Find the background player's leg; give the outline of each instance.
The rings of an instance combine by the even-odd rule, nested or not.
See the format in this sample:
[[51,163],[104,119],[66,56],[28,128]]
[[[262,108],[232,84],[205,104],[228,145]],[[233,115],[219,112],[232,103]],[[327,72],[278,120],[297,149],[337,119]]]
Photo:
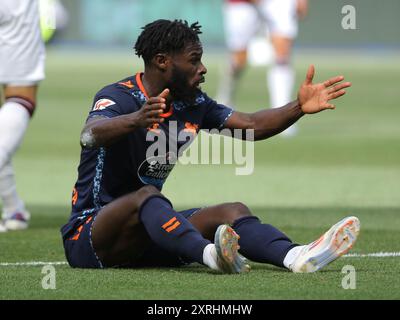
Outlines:
[[5,220],[5,225],[7,229],[12,230],[25,229],[28,225],[28,221],[31,215],[25,209],[22,200],[17,196],[13,169],[11,164],[11,160],[16,151],[21,144],[35,106],[37,86],[5,86],[4,91],[5,101],[0,110],[0,197],[3,202],[3,217]]
[[22,142],[23,137],[28,126],[29,120],[35,106],[37,86],[21,87],[5,86],[4,91],[5,100],[0,109],[0,169],[9,161]]
[[246,2],[242,2],[234,3],[228,2],[224,4],[223,8],[225,35],[227,45],[229,52],[229,62],[225,69],[221,73],[220,82],[216,99],[218,102],[230,106],[234,103],[233,100],[239,81],[247,62],[247,48],[251,39],[257,31],[259,21],[257,13],[253,5]]
[[17,193],[14,172],[11,161],[8,161],[3,167],[0,171],[0,197],[2,201],[3,209],[2,218],[4,221],[4,226],[9,230],[25,229],[28,225],[28,223],[30,216],[30,212],[26,211],[24,203]]
[[[291,64],[290,59],[293,40],[290,38],[285,37],[278,34],[271,34],[271,42],[273,46],[275,54],[275,63],[269,70],[267,74],[267,80],[270,98],[271,107],[280,107],[286,104],[292,100],[291,96],[294,84],[295,73]],[[289,135],[295,133],[295,127],[293,125],[284,132]]]
[[206,238],[211,239],[218,225],[227,223],[232,225],[234,229],[240,236],[239,242],[240,248],[239,252],[249,259],[258,262],[272,264],[283,268],[283,262],[288,252],[297,245],[292,242],[285,234],[268,224],[262,224],[258,218],[252,215],[248,207],[241,203],[227,203],[219,205],[205,208],[200,210],[188,219]]
[[[280,107],[286,104],[292,100],[292,93],[295,75],[294,70],[291,64],[291,56],[294,39],[296,38],[298,30],[297,0],[263,0],[261,3],[262,10],[267,22],[269,30],[271,42],[275,55],[275,63],[267,73],[267,80],[271,103],[271,107]],[[291,126],[282,133],[284,135],[292,135],[296,133],[295,127]]]
[[129,263],[136,258],[140,257],[149,246],[152,241],[172,254],[188,258],[193,261],[203,263],[203,250],[210,242],[202,237],[200,233],[181,215],[173,210],[168,200],[163,197],[155,187],[147,186],[139,190],[118,199],[101,209],[93,224],[92,235],[93,246],[99,258],[105,266],[110,266]]
[[239,82],[247,63],[247,50],[238,50],[230,53],[230,60],[228,68],[224,73],[222,77],[220,82],[218,94],[216,98],[217,102],[231,107],[234,102],[234,96],[237,90]]

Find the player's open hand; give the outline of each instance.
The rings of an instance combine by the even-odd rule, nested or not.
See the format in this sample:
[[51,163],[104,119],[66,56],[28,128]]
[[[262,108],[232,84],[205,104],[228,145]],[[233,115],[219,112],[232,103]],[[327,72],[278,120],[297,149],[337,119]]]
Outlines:
[[150,97],[142,107],[139,111],[135,112],[136,117],[136,125],[142,127],[146,128],[156,123],[160,123],[164,121],[164,119],[161,115],[165,112],[166,106],[166,100],[169,94],[169,89],[165,89],[156,97]]
[[335,106],[328,101],[336,99],[344,95],[346,92],[344,89],[351,86],[351,82],[341,82],[344,80],[344,76],[339,76],[333,77],[327,80],[322,83],[313,84],[312,81],[314,76],[315,70],[314,66],[312,64],[308,69],[305,81],[302,84],[298,93],[298,100],[300,104],[301,108],[304,113],[309,114],[316,113],[328,109],[335,109]]

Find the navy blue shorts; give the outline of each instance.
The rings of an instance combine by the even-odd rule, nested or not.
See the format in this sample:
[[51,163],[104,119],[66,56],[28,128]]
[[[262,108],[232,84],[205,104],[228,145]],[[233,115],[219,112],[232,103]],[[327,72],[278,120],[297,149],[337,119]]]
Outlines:
[[[93,247],[91,233],[93,223],[97,217],[98,211],[96,211],[90,216],[78,227],[69,234],[64,241],[64,248],[66,257],[68,262],[71,267],[82,268],[104,268]],[[133,263],[132,263],[118,267],[124,268],[145,267],[176,267],[188,264],[194,261],[182,260],[179,256],[175,256],[154,244],[144,253],[142,257]],[[202,208],[193,208],[187,210],[178,212],[188,219]]]

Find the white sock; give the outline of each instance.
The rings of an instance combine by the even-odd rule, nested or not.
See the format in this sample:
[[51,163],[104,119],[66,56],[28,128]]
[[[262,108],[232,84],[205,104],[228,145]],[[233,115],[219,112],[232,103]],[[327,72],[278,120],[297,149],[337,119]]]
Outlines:
[[217,263],[217,254],[216,250],[215,245],[211,243],[212,244],[208,244],[204,249],[203,254],[203,263],[209,267],[214,270],[219,270]]
[[8,161],[3,167],[0,171],[0,197],[2,201],[3,207],[3,214],[2,218],[5,219],[9,218],[10,215],[16,212],[20,212],[22,213],[26,210],[23,202],[20,198],[17,193],[13,167],[12,166],[11,161]]
[[0,170],[11,158],[20,145],[22,141],[25,132],[28,126],[29,122],[30,116],[28,112],[25,107],[18,103],[14,101],[6,101],[0,109]]
[[284,259],[283,264],[287,269],[290,269],[290,267],[294,262],[299,255],[301,251],[305,246],[304,245],[302,246],[297,246],[293,248],[290,250],[289,251]]
[[267,79],[268,87],[270,95],[270,99],[271,107],[275,108],[283,106],[290,102],[293,88],[295,75],[293,70],[290,64],[276,64],[267,72]]

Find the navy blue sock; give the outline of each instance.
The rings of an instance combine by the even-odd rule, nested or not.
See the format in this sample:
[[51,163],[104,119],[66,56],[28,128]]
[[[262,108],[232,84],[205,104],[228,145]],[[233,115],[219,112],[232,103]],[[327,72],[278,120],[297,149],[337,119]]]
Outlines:
[[182,215],[174,210],[171,204],[166,198],[159,196],[152,196],[143,203],[139,211],[139,219],[144,224],[145,228],[153,242],[164,249],[181,257],[186,261],[197,262],[203,264],[203,249],[211,242],[203,238],[199,231],[195,229],[193,225]]
[[258,218],[254,216],[247,216],[238,219],[234,222],[233,227],[240,237],[239,242],[240,248],[239,252],[244,256],[249,259],[256,262],[272,264],[283,268],[283,260],[290,249],[296,246],[285,234],[268,224],[262,224]]

